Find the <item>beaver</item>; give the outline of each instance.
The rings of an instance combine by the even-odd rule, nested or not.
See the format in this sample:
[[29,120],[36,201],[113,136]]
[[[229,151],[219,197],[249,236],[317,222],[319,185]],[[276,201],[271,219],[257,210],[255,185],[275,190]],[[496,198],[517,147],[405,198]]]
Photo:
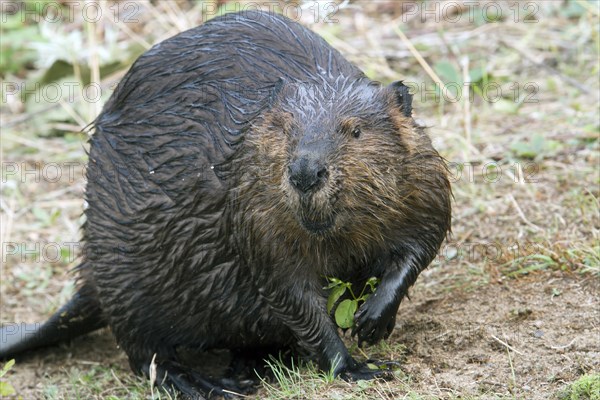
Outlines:
[[327,309],[326,277],[335,277],[361,286],[370,276],[381,279],[377,289],[356,312],[353,333],[361,344],[374,344],[392,333],[400,302],[421,271],[431,262],[451,227],[451,192],[445,164],[422,127],[412,119],[412,96],[401,81],[386,86],[373,81],[316,34],[282,15],[254,11],[221,16],[155,45],[132,65],[93,124],[95,133],[90,140],[82,262],[77,268],[80,287],[72,300],[41,326],[11,325],[3,327],[0,357],[5,358],[35,347],[46,346],[108,325],[135,373],[146,374],[155,367],[158,382],[191,398],[226,394],[225,388],[238,390],[197,371],[184,362],[183,349],[230,349],[234,355],[289,349],[310,356],[323,369],[349,380],[376,378],[383,373],[351,358]]

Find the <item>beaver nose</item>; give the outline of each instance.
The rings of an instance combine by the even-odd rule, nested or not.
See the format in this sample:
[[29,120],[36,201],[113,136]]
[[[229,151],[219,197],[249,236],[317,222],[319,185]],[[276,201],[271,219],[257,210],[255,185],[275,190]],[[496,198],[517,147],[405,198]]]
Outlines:
[[299,191],[304,194],[308,193],[309,191],[319,189],[324,183],[328,176],[328,171],[326,166],[315,160],[311,160],[305,157],[304,157],[297,160],[290,165],[288,169],[290,183]]

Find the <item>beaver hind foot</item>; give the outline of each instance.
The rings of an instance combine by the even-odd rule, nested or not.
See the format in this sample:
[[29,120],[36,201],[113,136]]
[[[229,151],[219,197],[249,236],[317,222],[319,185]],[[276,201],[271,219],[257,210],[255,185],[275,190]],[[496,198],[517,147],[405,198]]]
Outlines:
[[221,378],[217,380],[210,379],[192,369],[174,362],[166,362],[156,367],[156,383],[167,391],[170,395],[174,397],[178,394],[183,394],[185,400],[201,400],[217,398],[234,399],[255,393],[257,382],[250,380],[235,380],[228,378]]

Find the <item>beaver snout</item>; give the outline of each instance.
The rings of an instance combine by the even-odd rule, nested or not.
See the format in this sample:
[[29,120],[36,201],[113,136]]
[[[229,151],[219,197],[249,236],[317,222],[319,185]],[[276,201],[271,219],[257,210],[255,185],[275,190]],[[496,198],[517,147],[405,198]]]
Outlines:
[[329,174],[326,164],[322,161],[313,157],[309,154],[300,157],[291,163],[288,169],[289,180],[292,186],[302,195],[308,194],[319,189],[324,185],[328,178]]

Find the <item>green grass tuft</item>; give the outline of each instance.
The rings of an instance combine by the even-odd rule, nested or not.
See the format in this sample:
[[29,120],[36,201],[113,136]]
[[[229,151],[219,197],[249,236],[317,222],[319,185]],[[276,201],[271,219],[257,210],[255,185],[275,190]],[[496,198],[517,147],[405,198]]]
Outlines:
[[583,375],[576,381],[572,383],[557,396],[561,400],[600,400],[600,374],[594,373],[596,374]]

